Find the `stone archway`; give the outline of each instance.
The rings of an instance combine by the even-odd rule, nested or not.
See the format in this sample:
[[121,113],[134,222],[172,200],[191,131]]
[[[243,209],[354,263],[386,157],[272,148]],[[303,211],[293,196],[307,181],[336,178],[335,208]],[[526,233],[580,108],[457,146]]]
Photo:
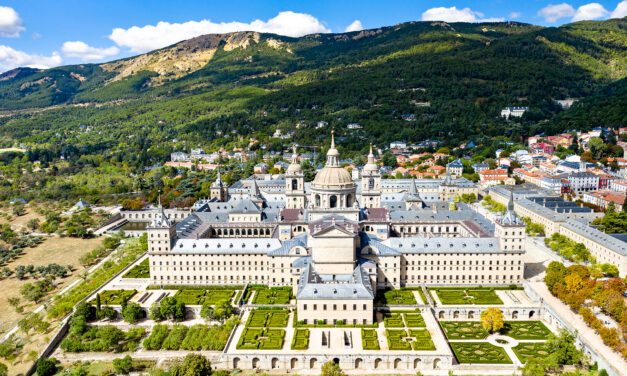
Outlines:
[[295,369],[298,368],[298,359],[296,358],[292,358],[290,361],[290,367],[291,369]]
[[316,366],[317,362],[317,358],[311,358],[310,361],[310,369],[314,369]]
[[253,369],[257,369],[259,365],[259,359],[257,358],[253,358],[252,363],[252,367]]
[[239,368],[239,365],[240,359],[237,357],[233,359],[233,368],[235,369]]
[[355,361],[354,368],[356,369],[360,369],[362,365],[363,361],[361,358],[359,358],[355,359]]

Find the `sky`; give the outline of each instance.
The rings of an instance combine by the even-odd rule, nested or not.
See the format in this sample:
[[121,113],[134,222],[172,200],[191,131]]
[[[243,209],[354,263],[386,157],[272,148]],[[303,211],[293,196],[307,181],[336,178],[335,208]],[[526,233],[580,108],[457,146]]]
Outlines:
[[203,34],[250,30],[296,37],[314,33],[332,33],[375,28],[410,21],[425,21],[472,22],[512,20],[546,26],[555,26],[583,20],[598,20],[627,17],[627,0],[591,1],[514,0],[473,0],[436,1],[426,0],[362,0],[358,2],[345,0],[288,1],[276,0],[242,0],[220,1],[196,0],[108,0],[104,1],[86,0],[0,0],[0,72],[23,66],[44,68],[69,64],[102,62],[139,54]]

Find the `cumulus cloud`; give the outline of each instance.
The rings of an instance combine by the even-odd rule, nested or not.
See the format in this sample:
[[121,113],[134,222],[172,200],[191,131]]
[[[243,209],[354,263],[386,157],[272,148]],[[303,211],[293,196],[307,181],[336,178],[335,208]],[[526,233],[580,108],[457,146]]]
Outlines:
[[351,32],[363,30],[363,26],[360,20],[355,20],[345,28],[344,32]]
[[0,36],[7,37],[18,37],[21,32],[25,30],[23,26],[22,21],[19,15],[13,8],[2,6],[0,6]]
[[295,37],[316,33],[327,33],[331,31],[318,19],[308,14],[285,11],[266,21],[256,20],[249,23],[237,22],[227,22],[215,23],[208,20],[192,21],[181,23],[159,22],[155,25],[135,26],[126,29],[116,27],[108,37],[119,46],[129,48],[134,52],[143,52],[167,46],[177,42],[204,34],[233,32],[238,31],[257,31]]
[[560,19],[568,17],[574,16],[575,10],[570,4],[564,3],[559,4],[551,4],[539,10],[538,15],[544,18],[548,22],[553,23]]
[[431,8],[422,13],[421,20],[426,21],[463,22],[498,22],[504,20],[501,18],[485,18],[483,13],[467,8],[459,9],[454,6],[449,8],[443,7],[439,7]]
[[572,19],[573,22],[577,21],[586,20],[592,20],[601,18],[605,17],[611,13],[605,9],[601,4],[597,3],[589,3],[579,7],[575,13]]
[[57,52],[53,52],[50,56],[46,56],[34,54],[29,54],[25,52],[17,50],[5,45],[0,45],[0,73],[18,67],[48,68],[60,65],[62,61],[61,57]]
[[620,18],[627,17],[627,0],[624,0],[617,4],[617,5],[613,12],[611,13],[610,18]]
[[63,54],[67,57],[78,58],[83,61],[97,61],[102,60],[105,58],[114,56],[119,53],[119,48],[113,46],[106,48],[101,48],[93,47],[81,41],[68,41],[63,44],[62,49]]

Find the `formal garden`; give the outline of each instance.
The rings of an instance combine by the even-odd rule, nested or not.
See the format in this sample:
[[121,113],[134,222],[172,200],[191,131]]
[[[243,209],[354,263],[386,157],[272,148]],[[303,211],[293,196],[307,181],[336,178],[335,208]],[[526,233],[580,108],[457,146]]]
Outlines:
[[502,305],[503,301],[501,300],[493,289],[458,289],[438,288],[430,290],[431,293],[435,293],[443,305]]
[[148,257],[140,263],[136,265],[130,270],[123,275],[123,278],[150,278],[149,261]]
[[291,350],[304,350],[308,349],[309,345],[309,334],[310,334],[308,329],[295,329],[293,339],[291,345]]
[[363,329],[362,327],[361,331],[362,345],[363,350],[379,350],[380,348],[378,340],[378,336],[375,329]]
[[511,364],[512,360],[507,355],[504,349],[500,347],[498,347],[486,342],[450,342],[450,345],[459,363],[488,364]]

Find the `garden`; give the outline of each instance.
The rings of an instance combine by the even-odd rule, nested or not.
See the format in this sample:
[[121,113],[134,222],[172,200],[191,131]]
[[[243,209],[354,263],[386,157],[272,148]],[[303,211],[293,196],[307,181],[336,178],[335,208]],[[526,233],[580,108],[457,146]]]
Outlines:
[[304,350],[308,349],[309,341],[309,330],[307,329],[295,329],[291,347],[292,350]]
[[480,339],[484,339],[488,336],[488,332],[483,328],[480,322],[476,321],[440,321],[440,324],[446,336],[450,340],[459,340]]
[[470,304],[483,305],[502,305],[503,303],[493,289],[470,289],[466,290],[460,289],[434,289],[435,292],[443,305],[466,305]]
[[289,314],[286,310],[257,309],[256,309],[251,312],[246,324],[247,327],[257,328],[270,327],[280,328],[281,327],[286,327],[288,322]]
[[291,287],[274,287],[267,289],[257,289],[253,300],[252,304],[265,305],[285,304],[289,304],[291,297]]
[[377,292],[377,300],[378,304],[385,305],[416,305],[417,303],[413,291],[409,290],[401,289],[390,289],[386,290]]
[[149,265],[149,259],[147,258],[144,260],[139,264],[134,266],[133,268],[123,275],[123,278],[150,278]]
[[553,352],[547,342],[526,342],[528,343],[521,342],[517,346],[512,348],[512,349],[518,358],[523,364],[532,359],[541,359],[545,358]]
[[135,290],[106,290],[98,294],[100,301],[101,305],[121,305],[125,302],[127,302],[138,292]]
[[214,305],[219,305],[222,301],[230,302],[234,294],[234,290],[221,289],[215,290],[189,289],[182,290],[178,290],[175,296],[176,299],[186,305],[201,305],[205,304]]
[[500,330],[500,334],[505,335],[518,340],[544,340],[548,338],[551,332],[541,321],[509,321],[504,324],[504,327]]
[[498,347],[486,342],[450,342],[450,345],[459,363],[486,364],[511,364],[512,362],[503,348]]
[[362,345],[363,350],[379,350],[380,348],[378,340],[378,336],[375,329],[361,329]]

